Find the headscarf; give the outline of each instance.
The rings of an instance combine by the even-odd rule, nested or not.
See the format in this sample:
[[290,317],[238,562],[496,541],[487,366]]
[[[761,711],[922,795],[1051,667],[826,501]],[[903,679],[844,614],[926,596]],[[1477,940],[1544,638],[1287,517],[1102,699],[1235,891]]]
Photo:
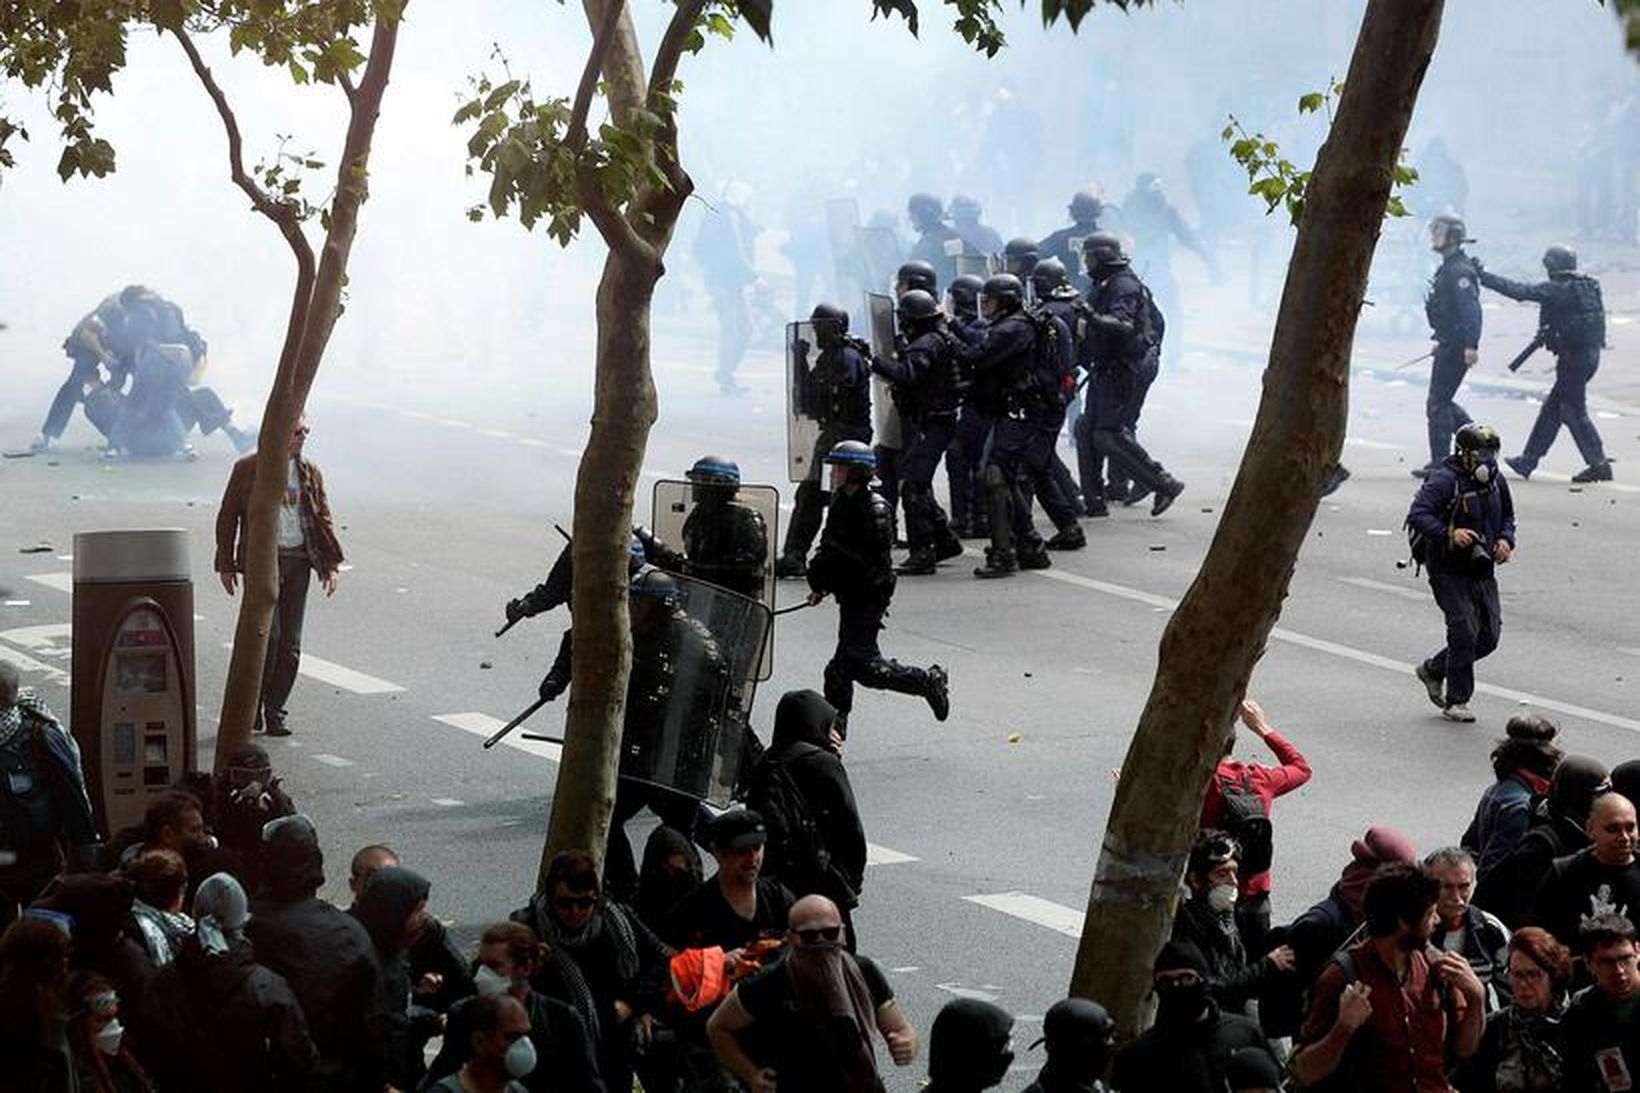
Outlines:
[[822,1031],[829,1053],[835,1058],[850,1093],[880,1088],[874,1053],[875,1009],[866,983],[854,958],[838,942],[822,941],[800,943],[791,949],[784,961],[796,999],[811,1028]]
[[207,878],[198,888],[193,905],[196,933],[201,949],[209,956],[219,956],[228,952],[234,942],[243,941],[243,929],[250,918],[247,897],[241,885],[230,873],[216,873]]

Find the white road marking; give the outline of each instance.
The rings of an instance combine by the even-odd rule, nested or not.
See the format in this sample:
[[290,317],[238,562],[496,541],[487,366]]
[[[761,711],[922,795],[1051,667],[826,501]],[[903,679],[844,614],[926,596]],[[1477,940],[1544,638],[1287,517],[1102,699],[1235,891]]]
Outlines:
[[[1640,486],[1615,481],[1596,483],[1580,484],[1585,491],[1604,490],[1627,493],[1640,493]],[[1558,483],[1571,483],[1571,476],[1559,473],[1539,470],[1533,472],[1533,478]]]
[[352,760],[342,757],[325,753],[312,753],[311,758],[326,765],[340,768],[355,765]]
[[[468,712],[434,716],[433,720],[487,739],[502,727],[507,722],[479,712]],[[517,750],[529,753],[556,763],[560,761],[562,749],[560,745],[543,741],[525,740],[519,734],[525,730],[522,726],[503,739],[502,743]]]
[[476,428],[472,423],[455,419],[441,418],[432,418],[433,423],[447,427],[463,429],[474,429]]
[[462,806],[466,803],[458,799],[445,797],[436,797],[430,799],[432,804],[442,807],[458,807]]
[[47,652],[56,653],[63,650],[71,634],[71,625],[67,623],[57,623],[15,628],[0,632],[0,639],[30,650],[32,652]]
[[875,866],[910,863],[918,861],[916,857],[889,848],[868,843],[866,865]]
[[547,442],[536,438],[525,437],[523,438],[518,438],[518,443],[528,446],[549,449],[554,447]]
[[963,897],[965,901],[989,908],[1065,935],[1072,938],[1080,938],[1085,915],[1082,911],[1022,892],[1013,891],[988,895],[975,895]]
[[512,437],[511,433],[505,430],[495,428],[481,427],[476,429],[478,435],[491,438],[508,439]]
[[72,593],[73,587],[73,578],[71,572],[61,572],[57,573],[35,574],[28,575],[27,579],[43,586],[65,593]]
[[[303,652],[300,659],[299,672],[321,682],[361,695],[402,692],[406,689],[399,685]],[[222,648],[232,649],[232,642],[222,642]]]
[[1429,597],[1424,593],[1415,589],[1362,577],[1341,577],[1337,579],[1343,583],[1370,590],[1383,592],[1422,603],[1428,601]]
[[[1529,692],[1478,682],[1475,691],[1518,704],[1529,705],[1640,734],[1640,720],[1609,713]],[[1270,639],[1305,648],[1405,676],[1412,675],[1414,665],[1342,644],[1284,628],[1278,627],[1271,631]],[[1172,610],[1177,607],[1177,601],[1151,593],[1058,570],[1029,571],[1030,576],[1063,582],[1160,609]]]
[[1632,647],[1618,647],[1618,651],[1627,655],[1640,657],[1640,648]]
[[20,673],[37,673],[50,683],[67,687],[71,681],[69,672],[37,660],[22,653],[0,645],[0,659],[14,665]]
[[26,607],[31,606],[32,601],[28,600],[8,600],[4,601],[3,606],[8,607]]

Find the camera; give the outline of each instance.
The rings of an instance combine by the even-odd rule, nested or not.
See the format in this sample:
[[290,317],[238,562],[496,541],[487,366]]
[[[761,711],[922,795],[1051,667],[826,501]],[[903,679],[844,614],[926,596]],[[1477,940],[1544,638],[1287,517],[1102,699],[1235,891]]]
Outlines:
[[1478,569],[1491,565],[1493,561],[1492,551],[1487,544],[1477,540],[1468,547],[1465,557],[1470,566]]

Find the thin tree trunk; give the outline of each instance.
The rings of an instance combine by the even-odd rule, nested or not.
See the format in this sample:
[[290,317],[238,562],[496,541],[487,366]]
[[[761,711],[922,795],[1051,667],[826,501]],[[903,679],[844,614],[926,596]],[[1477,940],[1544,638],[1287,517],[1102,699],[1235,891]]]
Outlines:
[[1256,662],[1276,621],[1325,481],[1338,460],[1346,424],[1349,363],[1356,322],[1399,154],[1423,77],[1436,45],[1442,0],[1371,0],[1367,7],[1335,120],[1312,174],[1275,329],[1258,417],[1210,551],[1162,636],[1156,680],[1127,755],[1094,877],[1070,990],[1108,1006],[1127,1035],[1139,1029],[1154,955],[1169,935],[1180,878],[1200,816],[1203,795]]

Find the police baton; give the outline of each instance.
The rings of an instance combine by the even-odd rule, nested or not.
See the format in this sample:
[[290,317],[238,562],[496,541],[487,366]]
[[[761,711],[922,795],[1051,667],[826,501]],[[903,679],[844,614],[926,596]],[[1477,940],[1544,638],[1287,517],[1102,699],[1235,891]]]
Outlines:
[[532,741],[552,743],[562,745],[565,740],[561,737],[557,737],[526,732],[520,734],[521,739]]
[[1400,364],[1395,367],[1394,371],[1401,371],[1411,367],[1427,359],[1433,358],[1434,350],[1432,349],[1424,353]]
[[776,617],[805,609],[819,604],[805,600],[796,604],[783,608],[778,609],[771,612],[771,617]]
[[499,629],[494,633],[494,637],[498,638],[502,636],[520,621],[524,616],[521,615],[506,622],[503,627]]
[[487,749],[491,748],[546,704],[548,700],[544,698],[539,698],[526,708],[483,743],[482,748]]

